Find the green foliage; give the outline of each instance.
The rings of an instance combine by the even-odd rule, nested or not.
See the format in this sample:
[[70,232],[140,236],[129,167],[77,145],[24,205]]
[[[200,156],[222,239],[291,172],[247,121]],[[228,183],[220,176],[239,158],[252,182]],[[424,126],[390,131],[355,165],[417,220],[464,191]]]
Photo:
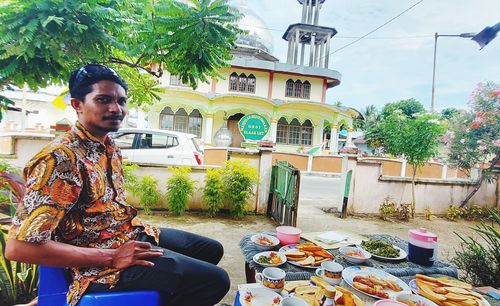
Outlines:
[[496,288],[500,286],[500,233],[498,229],[500,225],[500,214],[490,210],[491,218],[493,222],[492,226],[483,222],[473,228],[477,235],[471,236],[463,237],[457,233],[455,233],[461,240],[460,249],[456,250],[455,257],[451,260],[459,269],[465,272],[465,280],[476,286],[491,286]]
[[459,115],[462,111],[456,108],[452,107],[448,108],[446,108],[441,111],[441,115],[443,119],[449,120]]
[[447,219],[451,221],[454,221],[461,218],[463,214],[463,210],[458,207],[451,205],[449,205],[447,209],[446,216]]
[[216,215],[223,205],[225,186],[223,180],[223,171],[219,168],[217,169],[207,169],[205,181],[205,185],[203,189],[203,199],[207,206],[208,215],[212,217]]
[[432,211],[430,207],[426,207],[424,210],[424,215],[426,220],[431,221],[433,217],[433,215]]
[[396,204],[390,197],[386,197],[383,202],[379,207],[380,218],[383,220],[387,220],[394,215],[397,211]]
[[53,84],[63,84],[72,70],[81,65],[90,62],[122,65],[121,71],[130,81],[130,94],[134,104],[140,106],[146,105],[158,98],[157,80],[150,79],[147,74],[161,77],[164,68],[175,74],[179,74],[184,82],[189,82],[195,88],[197,78],[204,82],[218,76],[218,70],[226,66],[231,57],[230,52],[240,31],[235,23],[240,17],[239,13],[229,6],[227,0],[192,0],[187,4],[181,1],[167,0],[137,0],[133,1],[119,0],[91,0],[87,1],[71,0],[19,0],[3,3],[0,17],[0,88],[10,84],[21,87],[26,83],[33,90]]
[[125,161],[123,164],[124,175],[125,185],[127,192],[131,192],[133,194],[139,194],[141,189],[140,186],[139,177],[135,174],[134,173],[135,170],[139,168],[139,166],[135,164],[130,163],[129,161]]
[[378,109],[373,105],[368,105],[366,108],[361,111],[362,115],[363,115],[363,119],[355,119],[353,123],[353,127],[357,130],[361,130],[365,131],[375,123],[380,115]]
[[477,205],[470,205],[462,208],[461,207],[463,216],[466,220],[483,220],[481,219],[486,218],[490,215],[488,209],[483,209],[481,206]]
[[401,100],[397,102],[387,103],[384,107],[381,114],[384,119],[389,117],[395,112],[399,110],[404,115],[410,118],[416,116],[414,115],[425,113],[425,110],[422,104],[416,99],[410,98],[411,99]]
[[186,210],[189,198],[194,194],[195,181],[191,180],[190,177],[191,168],[186,166],[182,167],[169,167],[169,170],[174,174],[170,177],[167,182],[167,193],[166,195],[168,204],[171,211],[176,215],[182,215]]
[[7,230],[0,228],[0,300],[10,305],[14,304],[17,302],[28,302],[22,299],[25,298],[32,299],[36,294],[36,290],[38,283],[38,266],[33,264],[21,263],[7,260],[4,256],[4,252],[7,238]]
[[157,186],[158,180],[150,176],[143,176],[140,181],[138,185],[140,189],[139,195],[140,199],[140,202],[143,206],[145,214],[151,214],[151,208],[158,204],[159,200],[160,200],[161,194]]
[[257,170],[246,161],[238,159],[234,159],[226,162],[225,166],[223,179],[225,187],[225,197],[229,204],[231,215],[236,218],[242,218],[246,213],[247,202],[253,194],[253,188],[258,180]]
[[[0,122],[2,121],[4,114],[4,113],[7,109],[9,105],[10,106],[14,105],[14,102],[6,97],[2,95],[0,95]],[[1,85],[0,87],[1,89]]]

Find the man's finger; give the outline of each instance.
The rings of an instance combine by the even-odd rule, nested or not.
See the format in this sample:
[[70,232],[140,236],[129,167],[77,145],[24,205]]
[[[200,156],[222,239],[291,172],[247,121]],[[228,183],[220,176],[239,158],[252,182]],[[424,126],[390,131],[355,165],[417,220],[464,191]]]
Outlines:
[[152,244],[148,242],[136,241],[135,242],[136,247],[147,249],[151,249],[152,248]]
[[136,265],[144,266],[149,267],[155,266],[154,265],[154,263],[149,261],[143,260],[137,260],[133,263]]

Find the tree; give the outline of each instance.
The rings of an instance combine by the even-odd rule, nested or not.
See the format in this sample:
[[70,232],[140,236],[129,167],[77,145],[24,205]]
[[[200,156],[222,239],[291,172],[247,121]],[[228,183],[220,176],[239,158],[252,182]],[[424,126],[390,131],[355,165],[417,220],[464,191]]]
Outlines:
[[417,169],[426,163],[430,158],[437,155],[440,142],[440,137],[444,132],[444,126],[437,120],[437,116],[432,114],[423,114],[412,117],[409,117],[399,110],[397,110],[387,117],[382,127],[384,143],[384,146],[387,152],[396,156],[403,156],[412,167],[412,218],[414,215],[416,201],[415,190],[415,180]]
[[372,120],[366,122],[365,129],[365,139],[369,146],[376,148],[383,148],[388,153],[389,153],[385,146],[384,128],[386,119],[396,112],[398,112],[411,120],[415,115],[426,112],[423,106],[418,100],[412,98],[410,99],[402,100],[395,102],[387,103],[383,108],[379,115],[378,115]]
[[145,105],[153,103],[158,98],[157,81],[149,76],[160,77],[166,69],[173,74],[179,74],[184,82],[188,82],[195,88],[197,79],[206,82],[213,77],[219,77],[218,70],[226,66],[231,57],[230,53],[239,32],[235,23],[239,18],[239,14],[227,4],[228,0],[191,0],[187,3],[173,0],[92,0],[87,1],[71,0],[18,0],[5,3],[1,6],[0,17],[0,89],[9,84],[21,87],[26,84],[33,90],[52,84],[60,84],[66,81],[71,71],[82,64],[93,62],[115,65],[130,81],[130,93],[136,105]]
[[483,168],[480,175],[473,189],[460,204],[461,207],[465,206],[472,197],[479,189],[484,181],[492,182],[499,178],[492,173],[493,166],[500,158],[500,85],[490,82],[485,83],[479,83],[471,95],[469,103],[470,109],[455,118],[450,124],[450,131],[447,144],[449,148],[449,160],[469,173],[475,167]]
[[387,103],[384,107],[381,114],[383,118],[387,118],[397,110],[401,110],[404,115],[408,117],[412,117],[413,115],[421,113],[425,113],[425,109],[421,103],[417,100],[413,98],[402,100],[395,102]]
[[441,115],[443,119],[449,120],[456,116],[458,116],[461,112],[462,111],[458,109],[453,107],[449,107],[451,108],[446,108],[441,111]]
[[366,108],[361,111],[362,116],[363,114],[363,119],[355,119],[353,123],[355,129],[357,130],[361,130],[365,131],[367,127],[371,125],[379,116],[379,112],[375,105],[368,105]]

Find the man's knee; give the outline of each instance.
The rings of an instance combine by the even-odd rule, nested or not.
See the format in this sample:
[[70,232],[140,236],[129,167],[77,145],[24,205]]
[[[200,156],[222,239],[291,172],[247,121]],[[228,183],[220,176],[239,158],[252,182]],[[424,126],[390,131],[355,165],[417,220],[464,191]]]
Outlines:
[[216,284],[217,288],[217,292],[220,296],[220,300],[221,299],[226,295],[230,288],[230,279],[228,274],[224,269],[220,268],[218,268],[214,276],[214,283]]
[[222,259],[224,252],[224,248],[222,244],[218,241],[214,240],[213,246],[214,250],[214,257],[216,258],[217,262],[217,263]]

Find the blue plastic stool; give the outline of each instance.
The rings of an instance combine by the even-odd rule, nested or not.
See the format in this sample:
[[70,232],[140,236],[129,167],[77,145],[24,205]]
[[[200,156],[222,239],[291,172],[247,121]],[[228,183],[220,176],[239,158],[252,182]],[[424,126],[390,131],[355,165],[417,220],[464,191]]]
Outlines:
[[[128,292],[96,293],[84,294],[78,305],[79,306],[117,306],[130,305],[153,306],[160,306],[160,297],[158,292],[154,291],[126,291]],[[66,296],[68,289],[68,285],[65,276],[64,268],[60,268],[40,266],[39,274],[40,278],[38,293],[38,306],[67,306],[66,300]]]

